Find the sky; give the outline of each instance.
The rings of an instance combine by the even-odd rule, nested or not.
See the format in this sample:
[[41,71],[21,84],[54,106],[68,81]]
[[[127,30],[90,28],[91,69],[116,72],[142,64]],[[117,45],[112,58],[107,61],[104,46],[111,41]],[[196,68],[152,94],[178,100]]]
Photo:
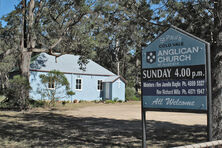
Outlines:
[[[4,15],[5,15],[13,10],[14,10],[15,7],[14,6],[18,4],[20,1],[21,0],[0,0],[0,18]],[[3,23],[2,21],[3,25],[5,25],[4,22]]]

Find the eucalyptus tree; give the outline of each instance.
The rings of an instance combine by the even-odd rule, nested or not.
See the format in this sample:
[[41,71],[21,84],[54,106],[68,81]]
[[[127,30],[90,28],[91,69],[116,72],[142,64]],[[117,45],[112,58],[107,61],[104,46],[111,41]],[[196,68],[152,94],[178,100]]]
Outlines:
[[149,4],[144,0],[134,0],[122,1],[110,0],[108,1],[99,1],[101,2],[96,4],[99,6],[100,10],[96,17],[97,17],[97,26],[94,32],[95,35],[100,36],[100,46],[96,47],[95,50],[96,54],[95,61],[99,62],[105,67],[116,73],[121,75],[128,80],[135,83],[139,83],[140,65],[140,59],[141,45],[146,42],[150,42],[154,37],[155,31],[157,31],[156,26],[151,22],[152,18],[152,11]]
[[222,1],[218,0],[211,1],[209,0],[202,1],[198,0],[151,0],[149,2],[154,4],[155,8],[154,10],[155,14],[161,18],[156,21],[159,24],[166,26],[169,24],[174,25],[191,33],[207,41],[211,44],[211,56],[212,78],[212,84],[213,92],[212,101],[212,105],[213,111],[212,109],[213,122],[212,126],[213,130],[212,137],[214,139],[222,139],[222,90],[222,41]]
[[6,29],[1,26],[1,23],[0,26],[0,37],[1,37],[5,36],[9,41],[4,40],[0,40],[0,94],[3,94],[8,85],[9,76],[8,73],[14,69],[16,64],[16,60],[15,56],[16,52],[14,49],[10,54],[7,50],[8,47],[9,49],[12,45],[9,39],[12,37],[13,32],[14,31],[10,32]]
[[[78,0],[79,1],[67,0],[21,0],[20,4],[16,7],[17,8],[2,19],[8,24],[4,27],[10,32],[12,31],[10,38],[7,38],[8,36],[1,37],[2,40],[10,42],[10,47],[4,47],[8,54],[12,53],[13,51],[17,51],[17,56],[19,59],[18,67],[19,67],[22,77],[25,77],[28,81],[31,58],[33,53],[46,52],[51,55],[58,57],[62,55],[67,53],[71,53],[75,54],[82,55],[80,59],[80,66],[84,66],[81,64],[87,62],[86,57],[91,55],[91,49],[95,43],[95,38],[92,37],[90,32],[91,26],[90,24],[92,20],[88,18],[94,13],[92,8],[96,1]],[[29,90],[22,90],[21,99],[27,99],[29,95]],[[25,103],[24,106],[25,109]]]

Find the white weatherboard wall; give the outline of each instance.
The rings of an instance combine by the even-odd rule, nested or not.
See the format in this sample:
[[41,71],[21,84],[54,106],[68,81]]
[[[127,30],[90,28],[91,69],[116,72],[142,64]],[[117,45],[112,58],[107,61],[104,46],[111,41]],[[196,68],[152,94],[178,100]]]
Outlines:
[[[73,75],[73,90],[75,93],[76,94],[72,97],[75,99],[80,100],[86,100],[90,101],[95,100],[101,100],[103,97],[103,89],[102,91],[98,90],[98,80],[103,80],[107,77],[101,76],[97,76],[81,75]],[[80,90],[76,90],[75,88],[76,84],[76,80],[77,78],[81,78],[82,80],[82,89]]]
[[[64,89],[59,95],[61,96],[60,100],[73,101],[74,99],[81,100],[86,100],[90,101],[95,100],[101,100],[103,97],[103,93],[104,87],[102,91],[98,90],[98,80],[104,80],[107,78],[104,76],[95,76],[83,75],[65,74],[65,75],[68,80],[69,81],[71,90],[75,92],[75,93],[76,94],[71,97],[66,97],[65,94]],[[30,84],[32,88],[30,95],[31,98],[38,100],[44,99],[48,100],[51,99],[47,97],[43,98],[42,97],[38,92],[37,90],[40,89],[48,89],[42,84],[41,83],[41,79],[40,81],[39,75],[43,74],[47,74],[47,72],[38,72],[32,71],[30,77]],[[76,90],[76,80],[77,78],[81,78],[82,80],[82,89],[80,90]]]
[[118,98],[118,100],[125,100],[125,84],[119,77],[119,79],[112,83],[112,99]]

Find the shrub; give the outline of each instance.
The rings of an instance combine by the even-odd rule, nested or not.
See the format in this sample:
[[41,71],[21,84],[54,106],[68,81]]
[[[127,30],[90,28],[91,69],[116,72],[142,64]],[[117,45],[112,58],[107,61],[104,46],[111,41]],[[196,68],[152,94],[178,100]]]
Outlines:
[[47,107],[49,105],[47,101],[43,100],[31,100],[29,101],[31,106],[34,107]]
[[126,90],[125,97],[126,95],[126,101],[133,101],[137,100],[135,94],[136,96],[136,93],[135,88],[131,87],[127,87]]
[[103,101],[101,100],[94,100],[93,102],[95,103],[99,103]]
[[130,97],[134,96],[136,92],[135,88],[131,87],[126,87],[126,91],[125,94],[126,92],[126,97]]
[[62,101],[62,102],[63,107],[66,103],[66,101]]
[[4,101],[5,97],[6,96],[0,96],[0,102]]
[[3,103],[6,108],[18,109],[22,110],[23,109],[27,109],[29,104],[29,100],[28,96],[23,97],[25,96],[24,90],[30,90],[31,88],[28,81],[25,77],[22,77],[18,75],[17,75],[12,78],[14,79],[9,80],[9,86],[6,91],[6,98],[8,98],[4,100]]
[[113,103],[111,104],[115,103],[113,100],[105,100],[105,104],[108,104]]
[[133,98],[129,98],[131,102],[132,101],[140,101],[140,98],[136,96],[131,97]]
[[[46,97],[46,96],[51,99],[50,104],[52,104],[52,106],[55,106],[55,102],[59,100],[59,98],[62,98],[65,96],[62,97],[61,94],[65,92],[65,95],[69,97],[70,97],[75,94],[70,88],[69,86],[69,82],[63,73],[59,71],[54,70],[49,72],[46,75],[42,74],[39,76],[44,87],[45,88],[40,88],[36,91],[42,95],[42,97]],[[61,103],[64,105],[65,105],[66,101],[65,103]],[[50,88],[47,87],[51,86],[50,87]]]
[[116,102],[120,99],[117,97],[112,100],[115,102]]
[[88,101],[82,100],[80,100],[79,103],[86,103]]
[[76,99],[72,102],[74,103],[78,103],[78,100]]
[[123,101],[122,100],[118,100],[117,102],[122,103]]

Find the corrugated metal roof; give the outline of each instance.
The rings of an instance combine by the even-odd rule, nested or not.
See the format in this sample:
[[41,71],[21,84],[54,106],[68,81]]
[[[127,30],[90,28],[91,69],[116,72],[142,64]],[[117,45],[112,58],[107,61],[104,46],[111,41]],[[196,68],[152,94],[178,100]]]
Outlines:
[[98,75],[105,75],[116,76],[115,74],[108,70],[91,60],[90,59],[88,64],[86,64],[86,68],[85,71],[81,70],[79,65],[78,62],[80,56],[70,55],[72,54],[66,54],[59,57],[55,61],[55,57],[47,54],[48,53],[41,53],[32,63],[30,66],[30,70],[42,71],[46,71],[57,70],[66,73],[77,73],[81,74]]

